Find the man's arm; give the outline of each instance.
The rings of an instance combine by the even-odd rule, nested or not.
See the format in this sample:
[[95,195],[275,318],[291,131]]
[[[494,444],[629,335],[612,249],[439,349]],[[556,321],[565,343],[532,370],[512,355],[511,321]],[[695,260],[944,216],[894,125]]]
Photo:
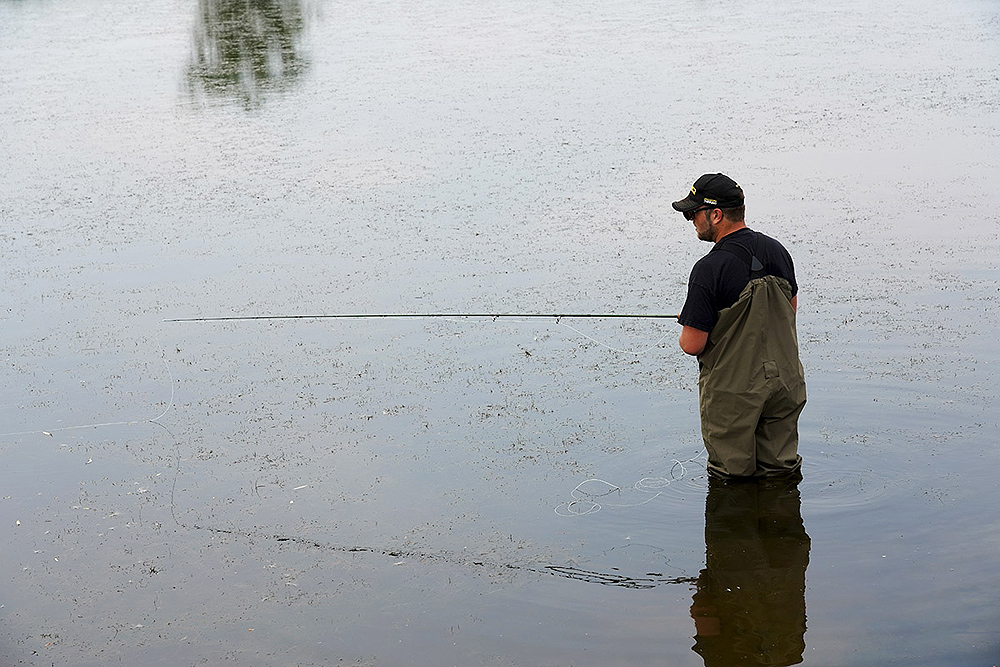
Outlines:
[[683,326],[679,341],[680,346],[683,351],[690,355],[698,355],[703,351],[707,343],[709,333],[693,327],[687,326]]
[[[681,349],[686,353],[692,355],[699,355],[704,349],[707,343],[709,333],[693,327],[687,326],[683,326],[679,341]],[[793,310],[797,311],[797,295],[791,298],[791,303]]]

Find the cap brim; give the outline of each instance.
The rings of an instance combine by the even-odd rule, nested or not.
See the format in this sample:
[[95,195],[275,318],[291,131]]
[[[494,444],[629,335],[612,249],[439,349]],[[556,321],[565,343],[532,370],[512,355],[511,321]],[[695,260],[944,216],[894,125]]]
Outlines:
[[689,212],[703,205],[702,201],[689,196],[683,199],[672,203],[672,207],[679,212]]

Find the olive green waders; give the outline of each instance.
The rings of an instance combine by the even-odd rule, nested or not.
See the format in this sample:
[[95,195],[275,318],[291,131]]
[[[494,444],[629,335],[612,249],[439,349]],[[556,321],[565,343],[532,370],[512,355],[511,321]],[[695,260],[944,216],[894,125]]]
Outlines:
[[802,463],[797,451],[798,437],[797,421],[806,401],[804,374],[798,354],[794,309],[791,305],[791,287],[786,280],[770,275],[750,280],[735,304],[721,311],[717,322],[710,333],[705,349],[698,357],[700,369],[699,388],[702,432],[708,455],[708,473],[721,477],[769,476],[796,472]]

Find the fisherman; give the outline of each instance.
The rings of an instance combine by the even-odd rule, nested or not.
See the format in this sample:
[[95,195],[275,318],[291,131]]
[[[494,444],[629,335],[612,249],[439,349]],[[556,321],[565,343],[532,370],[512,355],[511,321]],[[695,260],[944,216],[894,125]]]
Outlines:
[[745,226],[744,194],[740,186],[726,175],[719,173],[700,176],[685,197],[671,205],[693,223],[699,239],[715,244],[709,253],[693,265],[686,300],[678,320],[683,326],[679,341],[682,351],[699,358],[699,399],[702,433],[708,455],[708,474],[723,478],[758,477],[800,474],[801,458],[798,454],[798,418],[806,401],[804,373],[799,359],[795,321],[797,288],[791,256],[779,242]]

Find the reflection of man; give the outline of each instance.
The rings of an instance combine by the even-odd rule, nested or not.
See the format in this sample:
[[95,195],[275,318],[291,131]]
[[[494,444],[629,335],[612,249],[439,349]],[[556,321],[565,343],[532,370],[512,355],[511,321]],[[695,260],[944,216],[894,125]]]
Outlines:
[[691,608],[696,628],[694,651],[701,655],[707,667],[782,667],[801,663],[805,645],[805,573],[809,557],[810,542],[801,518],[797,476],[776,479],[726,480],[710,478],[706,507],[706,567],[699,577]]
[[799,360],[795,322],[797,288],[791,256],[778,241],[747,228],[744,219],[744,196],[741,187],[724,174],[705,174],[696,181],[687,197],[672,205],[694,224],[699,239],[715,243],[711,251],[695,264],[690,276],[687,297],[678,321],[683,325],[679,343],[684,352],[698,356],[700,372],[699,389],[702,432],[708,454],[708,472],[721,477],[763,476],[793,473],[799,469],[797,420],[806,400],[803,370]]

